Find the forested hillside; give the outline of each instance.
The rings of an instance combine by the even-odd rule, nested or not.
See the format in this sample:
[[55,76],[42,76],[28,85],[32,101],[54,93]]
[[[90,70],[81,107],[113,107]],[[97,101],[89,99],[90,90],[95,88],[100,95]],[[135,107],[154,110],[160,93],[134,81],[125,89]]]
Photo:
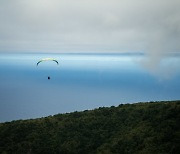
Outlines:
[[86,110],[82,112],[76,112],[64,114],[59,114],[43,118],[27,120],[21,120],[3,123],[0,124],[0,153],[4,154],[9,153],[25,154],[28,153],[45,153],[49,154],[53,153],[68,154],[91,154],[95,153],[100,154],[109,154],[113,153],[118,154],[134,153],[155,154],[162,153],[160,154],[180,153],[180,101],[162,102],[157,102],[141,103],[120,105],[116,107],[103,107],[93,110]]

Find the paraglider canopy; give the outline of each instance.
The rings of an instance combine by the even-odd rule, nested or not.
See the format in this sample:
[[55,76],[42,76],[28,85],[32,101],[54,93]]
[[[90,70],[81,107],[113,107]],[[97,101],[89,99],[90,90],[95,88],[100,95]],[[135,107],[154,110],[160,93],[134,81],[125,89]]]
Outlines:
[[[43,58],[45,59],[41,59],[41,60],[37,62],[37,67],[39,64],[40,63],[46,61],[53,61],[57,63],[58,64],[59,64],[57,60],[53,58]],[[48,76],[48,80],[50,80],[50,76]]]
[[38,60],[37,67],[39,64],[40,63],[44,61],[53,61],[57,63],[58,64],[59,64],[57,60],[53,58],[43,58],[45,59],[41,59],[39,62]]

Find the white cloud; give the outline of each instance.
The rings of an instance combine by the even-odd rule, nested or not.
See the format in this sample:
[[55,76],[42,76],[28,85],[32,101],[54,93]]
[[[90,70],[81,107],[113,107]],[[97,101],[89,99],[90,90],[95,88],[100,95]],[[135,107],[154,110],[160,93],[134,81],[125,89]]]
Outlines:
[[180,38],[180,0],[159,0],[155,1],[147,0],[85,0],[23,0],[15,0],[11,1],[4,0],[0,0],[0,52],[8,51],[37,52],[132,52],[136,51],[144,52],[153,57],[160,55],[165,52],[179,52],[180,48],[179,42]]

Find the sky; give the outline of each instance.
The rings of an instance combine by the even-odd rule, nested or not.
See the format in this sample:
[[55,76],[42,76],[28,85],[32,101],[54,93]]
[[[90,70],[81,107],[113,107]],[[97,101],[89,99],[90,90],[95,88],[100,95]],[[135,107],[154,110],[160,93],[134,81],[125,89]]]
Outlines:
[[[1,96],[0,113],[1,121],[16,119],[20,118],[37,117],[63,112],[87,109],[101,106],[116,105],[122,102],[130,102],[156,100],[170,100],[179,99],[180,84],[179,80],[180,44],[180,0],[158,0],[154,1],[150,0],[0,0],[0,88]],[[60,64],[59,71],[52,71],[52,81],[47,83],[47,76],[50,70],[37,70],[36,62],[44,56],[61,59]],[[90,54],[88,53],[109,53],[107,54]],[[83,53],[81,54],[67,54],[65,53]],[[142,53],[138,54],[125,54],[127,53]],[[44,107],[39,114],[42,105]],[[45,88],[38,89],[40,86]],[[137,59],[137,55],[141,57]]]
[[158,0],[154,1],[150,0],[74,0],[0,0],[0,52],[42,52],[51,53],[55,52],[64,53],[81,52],[85,53],[94,52],[142,52],[150,56],[154,60],[158,59],[167,52],[180,52],[180,17],[180,0]]

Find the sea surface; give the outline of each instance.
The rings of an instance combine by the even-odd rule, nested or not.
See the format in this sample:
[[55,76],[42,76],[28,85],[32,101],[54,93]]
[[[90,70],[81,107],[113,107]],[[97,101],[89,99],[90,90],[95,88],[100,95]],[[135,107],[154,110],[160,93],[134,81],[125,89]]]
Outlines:
[[[13,54],[0,53],[0,122],[22,119],[40,118],[41,117],[62,113],[86,110],[92,109],[105,106],[117,106],[123,103],[132,103],[148,101],[175,100],[180,100],[180,55],[171,55],[159,59],[159,62],[155,62],[142,54],[23,54],[19,53]],[[59,63],[59,65],[52,61],[41,62],[37,67],[37,62],[43,58],[47,58],[48,57],[55,58]],[[51,80],[48,80],[48,76],[50,76]]]

